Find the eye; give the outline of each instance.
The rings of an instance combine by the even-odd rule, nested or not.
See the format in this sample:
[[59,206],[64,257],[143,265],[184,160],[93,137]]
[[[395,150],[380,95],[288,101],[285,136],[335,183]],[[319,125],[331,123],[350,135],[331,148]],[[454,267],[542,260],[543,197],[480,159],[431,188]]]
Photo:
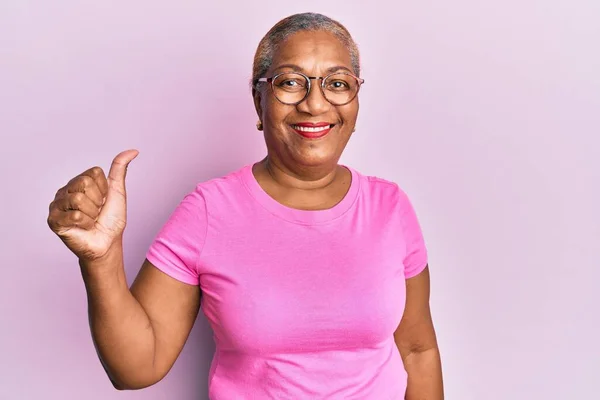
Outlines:
[[328,81],[326,87],[329,90],[338,91],[342,91],[347,90],[351,87],[350,86],[347,82],[343,80],[337,79],[338,80]]
[[279,84],[281,85],[279,86],[283,86],[292,87],[301,86],[299,82],[297,80],[287,79],[289,80],[285,80]]
[[301,91],[306,89],[306,83],[304,77],[296,74],[283,74],[277,78],[274,82],[274,86],[279,89],[289,92],[296,92]]

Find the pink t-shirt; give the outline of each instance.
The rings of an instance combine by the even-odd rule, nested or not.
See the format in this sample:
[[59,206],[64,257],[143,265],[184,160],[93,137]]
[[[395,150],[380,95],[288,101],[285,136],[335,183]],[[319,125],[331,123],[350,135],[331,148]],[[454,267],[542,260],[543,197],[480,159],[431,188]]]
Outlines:
[[201,183],[183,199],[157,236],[147,254],[148,260],[165,273],[185,283],[200,286],[202,293],[202,309],[213,329],[216,348],[209,376],[209,396],[212,400],[269,399],[283,400],[354,399],[402,400],[406,390],[407,376],[393,336],[402,316],[405,304],[405,279],[419,274],[427,265],[427,253],[417,218],[408,198],[396,184],[379,178],[365,176],[351,168],[352,180],[348,194],[332,209],[315,211],[291,209],[277,202],[262,189],[254,177],[250,164],[226,176]]

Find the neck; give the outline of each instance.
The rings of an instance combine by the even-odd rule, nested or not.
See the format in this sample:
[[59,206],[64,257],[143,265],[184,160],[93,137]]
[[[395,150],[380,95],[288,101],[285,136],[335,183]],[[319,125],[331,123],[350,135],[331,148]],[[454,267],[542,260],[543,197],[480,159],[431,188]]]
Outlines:
[[338,172],[337,164],[329,166],[310,167],[296,166],[293,168],[288,167],[267,156],[262,162],[264,168],[274,183],[284,188],[309,191],[322,189],[326,189],[336,180],[336,176]]

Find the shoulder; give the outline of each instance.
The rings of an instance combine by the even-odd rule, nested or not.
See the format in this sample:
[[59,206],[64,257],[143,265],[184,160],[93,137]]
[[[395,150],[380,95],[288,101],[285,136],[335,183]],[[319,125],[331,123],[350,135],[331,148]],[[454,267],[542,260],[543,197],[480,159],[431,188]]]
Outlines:
[[410,204],[410,202],[407,194],[399,184],[395,181],[374,175],[368,175],[355,171],[361,182],[361,191],[363,196],[368,199],[379,205],[388,205],[399,206]]
[[249,202],[245,201],[249,195],[247,187],[245,174],[248,174],[251,166],[247,165],[231,172],[203,181],[197,183],[192,191],[187,194],[187,198],[191,201],[208,216],[225,215],[230,215]]
[[250,166],[244,166],[235,170],[207,180],[196,183],[194,190],[189,193],[188,195],[199,196],[205,199],[209,197],[232,195],[243,188],[243,175]]

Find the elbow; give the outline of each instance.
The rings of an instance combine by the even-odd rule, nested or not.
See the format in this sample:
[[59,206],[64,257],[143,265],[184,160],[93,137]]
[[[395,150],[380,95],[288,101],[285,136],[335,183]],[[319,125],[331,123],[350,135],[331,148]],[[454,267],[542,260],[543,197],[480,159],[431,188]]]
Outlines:
[[118,391],[133,391],[143,389],[149,387],[153,385],[158,382],[147,382],[141,383],[143,382],[128,383],[120,381],[116,381],[111,379],[111,382],[114,388]]
[[113,386],[113,388],[119,391],[132,390],[121,383],[112,379],[110,379],[110,381]]
[[131,385],[126,383],[125,381],[116,379],[115,377],[109,375],[108,377],[114,389],[118,391],[137,390],[137,388]]
[[159,382],[163,378],[136,377],[119,377],[108,375],[109,379],[113,387],[118,391],[132,391],[144,389],[154,385]]
[[122,391],[132,391],[147,388],[154,385],[163,379],[169,370],[159,370],[154,367],[146,367],[151,364],[147,362],[134,363],[136,365],[115,365],[111,365],[100,358],[101,363],[108,378],[115,390]]

